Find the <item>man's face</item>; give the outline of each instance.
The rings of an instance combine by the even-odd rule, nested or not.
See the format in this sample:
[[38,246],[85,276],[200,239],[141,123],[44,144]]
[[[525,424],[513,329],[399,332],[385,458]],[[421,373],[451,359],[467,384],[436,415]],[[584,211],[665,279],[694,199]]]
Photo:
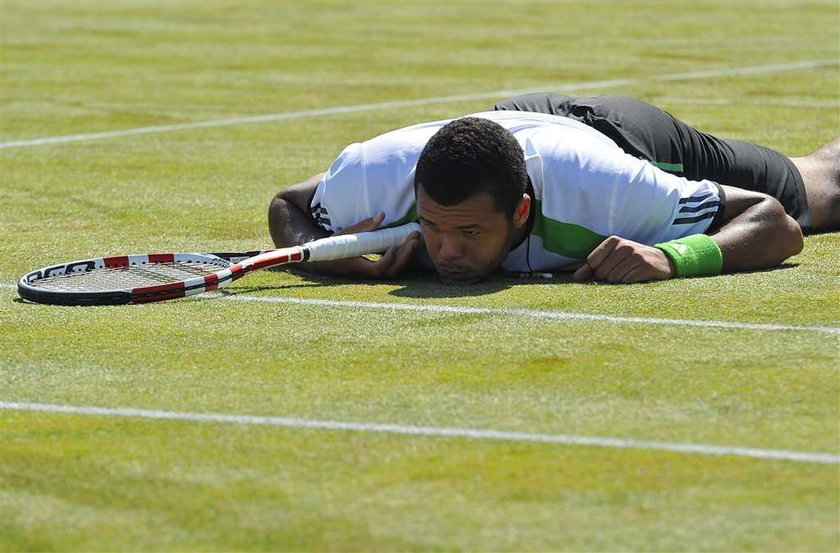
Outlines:
[[481,281],[498,268],[508,253],[518,230],[522,227],[527,219],[530,202],[526,195],[523,201],[525,206],[520,205],[512,219],[496,209],[494,199],[487,193],[477,193],[458,205],[446,206],[435,202],[427,196],[422,186],[418,186],[417,193],[418,214],[427,251],[436,269],[446,283],[468,283]]

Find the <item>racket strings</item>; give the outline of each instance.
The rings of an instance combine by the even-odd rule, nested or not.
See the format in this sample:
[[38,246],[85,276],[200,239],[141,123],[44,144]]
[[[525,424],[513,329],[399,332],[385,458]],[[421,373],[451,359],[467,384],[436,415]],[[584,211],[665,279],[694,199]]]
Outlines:
[[201,262],[182,262],[152,263],[109,268],[98,268],[90,271],[74,272],[52,276],[30,282],[30,286],[44,290],[67,291],[98,291],[124,289],[128,289],[165,284],[184,280],[217,272],[223,268],[217,264]]

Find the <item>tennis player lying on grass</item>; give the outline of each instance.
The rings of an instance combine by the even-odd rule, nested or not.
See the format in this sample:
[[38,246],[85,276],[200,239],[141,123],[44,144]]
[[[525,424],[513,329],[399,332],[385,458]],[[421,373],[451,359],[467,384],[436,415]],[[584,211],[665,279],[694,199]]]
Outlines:
[[836,230],[840,227],[840,138],[806,157],[790,159],[770,149],[743,142],[719,139],[698,131],[653,106],[623,97],[576,98],[536,93],[495,105],[493,110],[454,120],[419,124],[348,146],[326,172],[278,193],[269,207],[269,228],[277,247],[299,244],[334,233],[359,232],[419,220],[423,235],[414,234],[375,261],[362,258],[303,265],[306,270],[321,274],[365,278],[394,278],[410,267],[433,266],[445,282],[478,282],[498,269],[516,272],[574,271],[574,279],[626,283],[774,267],[803,249],[803,234]]

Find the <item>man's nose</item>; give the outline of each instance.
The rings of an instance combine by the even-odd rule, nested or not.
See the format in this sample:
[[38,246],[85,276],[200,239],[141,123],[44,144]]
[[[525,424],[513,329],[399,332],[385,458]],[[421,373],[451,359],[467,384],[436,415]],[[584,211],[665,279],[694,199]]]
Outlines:
[[461,246],[460,241],[456,238],[448,236],[444,236],[441,240],[441,246],[440,244],[439,254],[442,260],[447,261],[456,260],[463,257],[463,249]]

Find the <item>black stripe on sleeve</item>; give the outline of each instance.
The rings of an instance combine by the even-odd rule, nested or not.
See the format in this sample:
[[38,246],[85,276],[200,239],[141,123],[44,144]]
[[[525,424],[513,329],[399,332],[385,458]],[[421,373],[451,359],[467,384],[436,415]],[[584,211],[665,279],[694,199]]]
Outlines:
[[718,190],[719,200],[720,206],[714,219],[705,233],[709,235],[716,233],[723,224],[726,216],[725,214],[726,208],[726,195],[724,190],[718,183],[714,183]]
[[718,211],[713,211],[706,213],[693,217],[679,218],[674,220],[673,225],[683,224],[688,224],[695,223],[702,220],[707,219],[714,218]]
[[[307,204],[310,208],[310,213],[314,212],[316,208],[316,206],[313,206],[313,202],[315,195],[317,192],[317,187],[318,186],[314,187],[308,199]],[[321,203],[317,203],[317,207],[320,207]],[[323,179],[320,181],[323,182]]]
[[679,213],[696,213],[703,210],[708,208],[717,207],[720,205],[720,201],[717,200],[709,202],[696,206],[685,206],[680,209]]
[[711,191],[710,193],[701,194],[701,195],[684,198],[681,198],[678,203],[681,204],[690,203],[694,203],[702,201],[714,195]]

